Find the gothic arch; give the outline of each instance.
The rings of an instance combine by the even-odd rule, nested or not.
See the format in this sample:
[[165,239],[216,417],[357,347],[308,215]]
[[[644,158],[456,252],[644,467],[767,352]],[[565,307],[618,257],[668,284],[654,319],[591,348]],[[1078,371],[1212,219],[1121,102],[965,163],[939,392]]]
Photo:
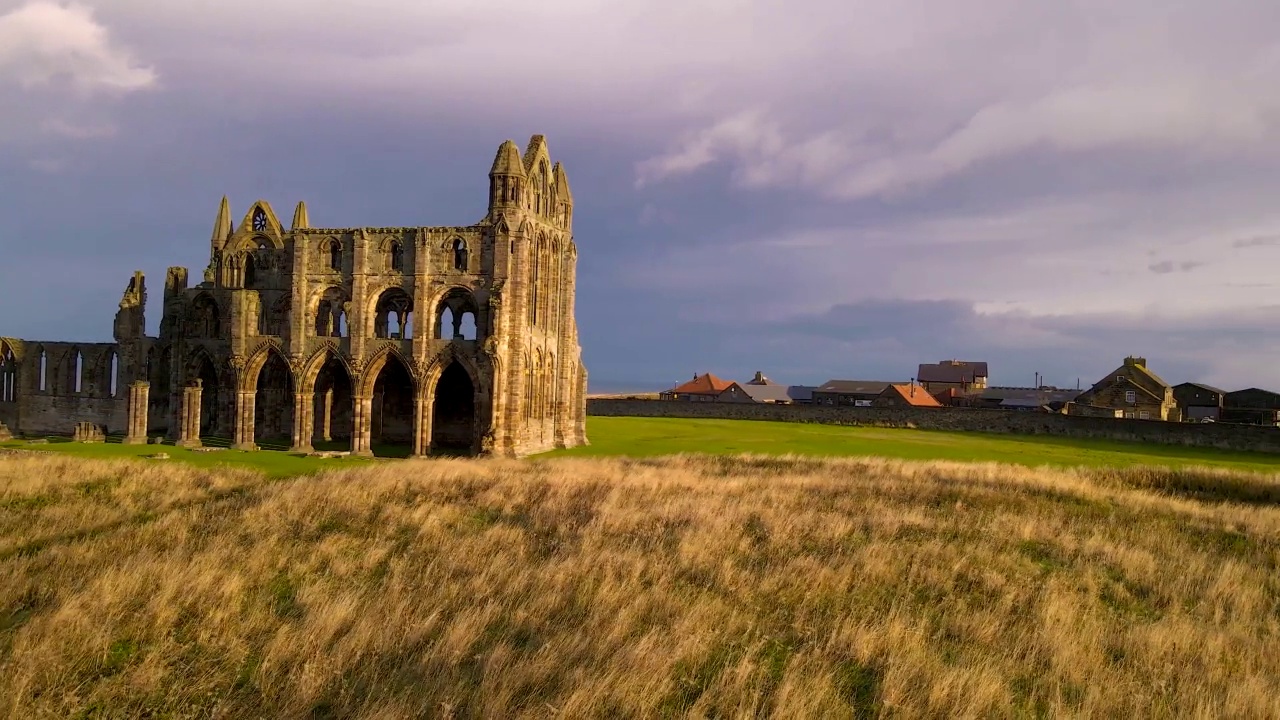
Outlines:
[[349,380],[355,378],[355,373],[351,365],[335,345],[326,344],[305,360],[302,366],[299,387],[304,392],[314,392],[315,382],[321,370],[330,359],[336,360],[343,368]]
[[365,364],[361,374],[354,384],[359,389],[358,394],[366,397],[371,394],[377,379],[387,363],[393,360],[399,363],[409,376],[415,393],[417,392],[418,386],[411,369],[412,365],[402,354],[399,350],[389,345],[384,345],[370,357],[369,361]]
[[269,203],[260,199],[252,204],[245,215],[241,225],[242,230],[246,229],[257,235],[262,235],[270,238],[277,249],[282,249],[283,245],[278,243],[283,231],[280,223]]
[[19,384],[21,379],[20,360],[12,345],[4,339],[0,339],[0,402],[17,402],[20,388]]
[[[349,337],[351,319],[346,311],[350,303],[350,297],[346,290],[336,285],[331,285],[316,291],[308,305],[311,315],[315,320],[314,335],[322,337]],[[344,324],[346,332],[342,332]]]
[[276,343],[261,343],[247,359],[244,370],[239,379],[239,390],[253,392],[257,388],[259,376],[263,367],[273,355],[281,360],[287,370],[291,380],[296,386],[296,381],[287,359]]
[[[469,288],[454,285],[441,291],[433,298],[432,305],[434,309],[432,329],[433,336],[437,339],[451,340],[459,338],[464,317],[468,313],[473,315],[475,327],[475,340],[481,340],[480,310],[475,296]],[[446,309],[450,314],[454,328],[452,334],[445,336],[441,329]]]
[[421,387],[434,387],[444,369],[454,362],[459,363],[468,374],[478,393],[487,390],[487,385],[484,381],[484,375],[475,361],[465,353],[458,352],[451,346],[446,346],[443,350],[430,358],[422,375]]
[[375,293],[370,293],[370,298],[367,304],[365,316],[373,321],[369,324],[374,330],[374,336],[378,338],[392,338],[392,326],[398,339],[410,339],[412,335],[412,318],[415,310],[412,295],[399,285],[390,285]]

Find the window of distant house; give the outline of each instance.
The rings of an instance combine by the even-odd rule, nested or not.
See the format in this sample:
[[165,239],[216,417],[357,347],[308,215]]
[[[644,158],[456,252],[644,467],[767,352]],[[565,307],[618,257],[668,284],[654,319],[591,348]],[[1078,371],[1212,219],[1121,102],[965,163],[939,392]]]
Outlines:
[[1150,419],[1150,415],[1149,411],[1140,411],[1139,415],[1139,419]]
[[1124,413],[1124,417],[1130,419],[1134,418],[1134,412],[1132,411],[1125,411]]
[[1132,403],[1136,402],[1136,391],[1125,391],[1125,402]]

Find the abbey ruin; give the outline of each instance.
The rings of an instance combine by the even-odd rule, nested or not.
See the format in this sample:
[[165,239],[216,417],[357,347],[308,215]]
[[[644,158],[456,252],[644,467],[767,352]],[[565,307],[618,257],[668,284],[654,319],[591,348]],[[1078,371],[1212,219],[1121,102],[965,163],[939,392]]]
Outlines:
[[236,225],[224,196],[213,225],[209,262],[198,285],[190,286],[186,267],[169,267],[164,283],[163,314],[156,338],[145,335],[146,285],[141,271],[129,281],[115,318],[113,343],[63,343],[0,338],[0,421],[17,434],[70,434],[77,423],[93,422],[133,443],[161,434],[180,445],[197,446],[219,437],[236,449],[278,447],[304,453],[333,442],[364,456],[377,447],[403,445],[413,457],[438,452],[516,456],[584,443],[586,376],[573,312],[577,248],[571,234],[573,202],[563,166],[551,162],[544,138],[535,134],[523,154],[511,140],[502,144],[490,170],[488,213],[469,226],[312,228],[305,203],[298,204],[287,229],[267,202],[255,201]]

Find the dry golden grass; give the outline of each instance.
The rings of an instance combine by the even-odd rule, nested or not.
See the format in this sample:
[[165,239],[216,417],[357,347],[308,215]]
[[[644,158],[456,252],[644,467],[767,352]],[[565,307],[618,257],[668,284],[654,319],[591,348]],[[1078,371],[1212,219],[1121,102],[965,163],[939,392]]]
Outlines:
[[272,482],[252,473],[174,465],[0,456],[0,715],[18,718],[65,717],[789,717],[1280,717],[1280,478],[1207,471],[1037,471],[1007,466],[858,460],[675,457],[661,460],[411,461]]

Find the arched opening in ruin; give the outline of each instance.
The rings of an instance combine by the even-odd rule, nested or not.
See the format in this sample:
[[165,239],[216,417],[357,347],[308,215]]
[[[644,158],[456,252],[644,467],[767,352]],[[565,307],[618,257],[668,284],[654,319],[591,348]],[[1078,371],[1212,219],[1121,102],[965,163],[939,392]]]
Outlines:
[[322,447],[327,443],[338,442],[349,443],[352,433],[352,385],[350,376],[346,367],[337,357],[330,353],[318,372],[314,383],[313,414],[313,446]]
[[453,288],[441,299],[436,308],[436,321],[434,325],[437,339],[456,340],[478,340],[478,329],[476,319],[478,315],[478,305],[469,291],[461,288]]
[[38,369],[38,390],[41,392],[48,392],[48,355],[42,347],[39,354]]
[[154,347],[150,348],[147,378],[150,382],[149,403],[158,412],[164,426],[175,434],[178,427],[169,425],[177,422],[176,413],[177,408],[172,405],[172,353],[171,346],[167,345],[158,350]]
[[222,389],[218,373],[212,360],[207,353],[201,349],[192,360],[188,381],[199,379],[202,385],[200,401],[200,433],[202,438],[230,436],[231,429],[220,411],[222,404]]
[[255,259],[252,253],[245,253],[243,257],[243,280],[242,287],[247,288],[255,288],[257,284],[257,271]]
[[404,256],[403,245],[397,241],[393,241],[390,246],[389,254],[390,266],[391,271],[396,272],[404,271]]
[[108,372],[109,373],[107,386],[108,388],[108,396],[112,398],[118,397],[119,363],[119,359],[116,351],[111,351]]
[[216,302],[209,294],[201,294],[192,302],[190,321],[188,325],[188,335],[192,337],[205,338],[217,338],[220,334],[221,324],[220,311]]
[[347,309],[348,299],[344,291],[336,287],[329,287],[321,296],[318,302],[316,313],[316,335],[322,337],[346,337],[348,333],[347,320]]
[[74,362],[71,368],[71,376],[69,385],[74,393],[78,394],[82,392],[83,384],[83,376],[84,370],[83,355],[77,348],[74,352]]
[[281,355],[272,348],[258,374],[254,407],[254,440],[259,446],[271,449],[287,449],[290,444],[293,425],[294,389],[292,374],[288,365]]
[[412,297],[401,288],[389,288],[380,295],[375,307],[374,328],[376,337],[396,339],[412,339],[412,324],[413,302]]
[[453,270],[460,272],[465,272],[468,267],[468,249],[465,241],[460,238],[453,238],[451,245],[451,250],[453,262]]
[[402,361],[396,355],[388,355],[374,382],[371,400],[371,444],[375,454],[391,456],[407,456],[412,448],[414,424],[413,414],[415,389],[411,376]]
[[18,392],[19,369],[16,356],[8,344],[0,341],[0,402],[16,403]]
[[459,362],[453,361],[441,374],[436,384],[432,412],[432,428],[431,447],[433,451],[449,454],[475,454],[475,391],[473,382],[468,372]]

